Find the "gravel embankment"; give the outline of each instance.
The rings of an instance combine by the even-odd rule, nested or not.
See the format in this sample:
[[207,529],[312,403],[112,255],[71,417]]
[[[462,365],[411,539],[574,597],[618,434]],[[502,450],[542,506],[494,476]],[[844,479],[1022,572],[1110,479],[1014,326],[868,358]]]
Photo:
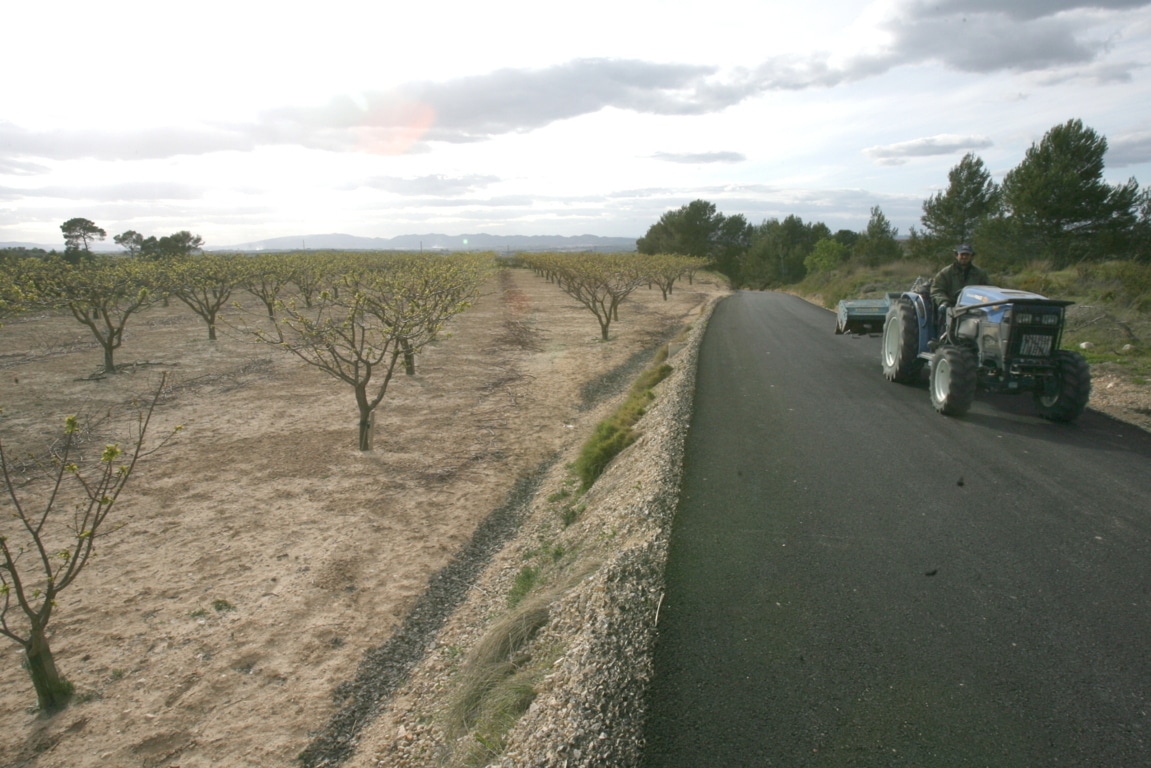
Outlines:
[[[598,568],[551,604],[550,621],[534,642],[539,648],[557,643],[566,649],[540,688],[535,701],[510,734],[507,747],[494,766],[515,767],[635,765],[642,750],[643,703],[652,670],[652,653],[670,529],[678,500],[684,445],[691,414],[698,347],[717,298],[706,305],[683,346],[670,361],[675,370],[660,386],[658,399],[642,420],[643,437],[616,460],[582,500],[588,506],[573,536],[588,546],[587,561],[599,560]],[[595,540],[606,540],[610,545],[596,548]]]

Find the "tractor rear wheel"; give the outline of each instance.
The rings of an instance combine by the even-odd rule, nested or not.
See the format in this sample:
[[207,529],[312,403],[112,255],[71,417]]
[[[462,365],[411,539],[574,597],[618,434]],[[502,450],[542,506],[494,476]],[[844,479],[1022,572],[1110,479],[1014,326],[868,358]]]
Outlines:
[[919,346],[919,325],[916,310],[910,302],[901,298],[889,308],[885,322],[881,352],[884,377],[889,381],[900,383],[910,383],[917,379],[923,367],[923,361],[918,358]]
[[933,406],[937,412],[947,416],[962,416],[967,412],[973,403],[977,382],[977,360],[973,351],[967,348],[947,345],[939,348],[931,365],[929,387]]
[[1059,349],[1056,353],[1056,375],[1043,384],[1041,389],[1033,393],[1041,417],[1056,422],[1070,422],[1078,418],[1086,407],[1091,392],[1091,377],[1089,365],[1083,356],[1074,352]]

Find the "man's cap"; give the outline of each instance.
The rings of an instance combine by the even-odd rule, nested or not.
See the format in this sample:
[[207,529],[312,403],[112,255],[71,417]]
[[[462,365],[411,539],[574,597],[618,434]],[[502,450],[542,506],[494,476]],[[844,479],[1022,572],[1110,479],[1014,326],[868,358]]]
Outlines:
[[966,244],[962,244],[956,247],[955,252],[957,254],[965,253],[974,255],[974,249],[970,245]]

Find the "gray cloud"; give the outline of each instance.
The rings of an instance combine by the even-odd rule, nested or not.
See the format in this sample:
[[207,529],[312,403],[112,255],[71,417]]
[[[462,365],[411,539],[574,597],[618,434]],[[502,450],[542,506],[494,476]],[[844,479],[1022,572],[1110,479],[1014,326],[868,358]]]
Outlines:
[[1147,4],[1146,0],[927,0],[919,0],[912,4],[910,10],[916,15],[925,17],[940,16],[958,16],[987,13],[1000,14],[1019,20],[1030,20],[1050,16],[1067,11],[1087,9],[1126,10],[1141,7]]
[[1108,140],[1108,151],[1105,159],[1108,167],[1123,167],[1151,161],[1151,133],[1139,133],[1120,137],[1114,140]]
[[915,63],[936,60],[951,68],[962,71],[983,74],[999,71],[1035,71],[1053,67],[1092,62],[1104,49],[1104,41],[1086,42],[1076,38],[1077,29],[1070,20],[1045,18],[1023,23],[985,14],[959,22],[950,18],[897,20],[889,25],[896,36],[896,43],[892,53],[892,62]]
[[656,152],[650,157],[654,159],[668,162],[684,164],[740,163],[746,160],[746,156],[742,153],[726,151],[719,152],[685,153]]
[[945,134],[929,137],[924,137],[888,145],[865,148],[862,153],[881,164],[890,165],[904,164],[910,158],[944,155],[991,147],[994,143],[986,136],[965,136]]
[[611,107],[645,113],[674,115],[708,113],[735,104],[747,96],[748,90],[707,80],[718,71],[712,67],[611,59],[581,59],[542,69],[506,69],[451,81],[413,83],[398,90],[363,94],[360,98],[342,96],[321,107],[289,107],[266,113],[257,129],[260,140],[272,143],[294,142],[325,149],[405,150],[410,144],[422,140],[462,143],[484,140],[498,135],[531,131],[557,121],[592,113]]
[[1081,80],[1091,81],[1099,85],[1103,85],[1132,82],[1134,71],[1145,68],[1146,64],[1133,61],[1121,61],[1123,62],[1098,63],[1073,70],[1057,70],[1039,77],[1037,81],[1041,86],[1052,87]]
[[742,97],[726,98],[706,82],[717,71],[714,67],[653,63],[633,60],[585,59],[539,70],[500,70],[490,74],[444,83],[427,83],[413,88],[414,97],[433,106],[437,120],[430,137],[449,141],[531,130],[558,120],[595,112],[608,107],[654,114],[699,114],[714,111],[737,102]]

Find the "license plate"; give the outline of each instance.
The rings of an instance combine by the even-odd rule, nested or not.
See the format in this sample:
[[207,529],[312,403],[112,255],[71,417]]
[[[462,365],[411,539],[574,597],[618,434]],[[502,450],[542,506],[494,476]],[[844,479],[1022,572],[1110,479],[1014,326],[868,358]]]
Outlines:
[[1050,356],[1053,338],[1054,337],[1041,335],[1024,335],[1020,350],[1021,356],[1034,357],[1045,357]]

